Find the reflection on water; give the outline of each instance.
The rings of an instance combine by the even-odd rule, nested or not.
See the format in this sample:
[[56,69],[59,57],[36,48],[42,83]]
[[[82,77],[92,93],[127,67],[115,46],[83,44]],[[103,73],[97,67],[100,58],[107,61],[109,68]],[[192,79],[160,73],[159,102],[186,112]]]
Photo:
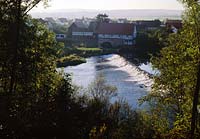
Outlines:
[[88,58],[86,63],[76,66],[66,67],[64,70],[65,73],[69,73],[72,74],[72,82],[77,85],[82,86],[85,88],[96,78],[98,74],[102,73],[105,77],[106,82],[111,85],[113,85],[117,87],[117,93],[118,95],[111,100],[112,102],[119,99],[124,99],[134,108],[139,108],[138,103],[138,99],[146,95],[148,91],[149,91],[152,84],[152,79],[150,79],[147,73],[142,71],[137,67],[126,61],[125,59],[118,55],[104,55],[106,56],[101,56]]

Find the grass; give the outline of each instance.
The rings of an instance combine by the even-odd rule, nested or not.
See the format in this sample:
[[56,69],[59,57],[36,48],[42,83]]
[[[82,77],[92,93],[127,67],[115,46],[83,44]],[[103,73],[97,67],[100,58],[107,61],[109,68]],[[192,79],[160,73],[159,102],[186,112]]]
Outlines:
[[57,67],[62,67],[73,66],[81,64],[86,62],[85,58],[93,56],[97,56],[102,55],[116,53],[117,51],[117,49],[113,49],[107,48],[108,49],[97,48],[81,47],[65,47],[64,50],[64,52],[62,56],[58,61],[57,59]]
[[75,49],[78,49],[76,50],[83,51],[102,51],[102,49],[98,48],[90,48],[84,47],[80,47]]
[[86,62],[85,58],[79,56],[74,54],[71,55],[62,57],[58,60],[57,61],[57,67],[62,67],[73,66],[81,64]]
[[101,48],[95,48],[81,47],[66,47],[64,51],[64,55],[70,55],[74,54],[79,56],[87,58],[88,57],[100,55],[104,52],[103,51]]

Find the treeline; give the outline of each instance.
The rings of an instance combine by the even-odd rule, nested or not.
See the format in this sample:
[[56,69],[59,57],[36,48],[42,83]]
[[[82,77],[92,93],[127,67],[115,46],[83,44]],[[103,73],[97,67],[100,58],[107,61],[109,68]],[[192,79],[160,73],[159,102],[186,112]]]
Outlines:
[[162,48],[167,46],[167,39],[170,33],[166,28],[163,27],[155,30],[139,31],[136,40],[136,47],[134,47],[133,54],[136,58],[143,59],[147,59],[145,60],[150,61],[150,59],[152,55],[155,56],[159,54]]
[[136,65],[140,65],[141,63],[145,63],[150,62],[152,57],[157,56],[161,55],[160,54],[161,49],[168,46],[169,44],[167,40],[169,37],[171,33],[172,32],[168,29],[164,27],[162,27],[152,30],[139,30],[137,34],[136,41],[136,45],[132,47],[126,46],[118,48],[118,53],[123,56]]

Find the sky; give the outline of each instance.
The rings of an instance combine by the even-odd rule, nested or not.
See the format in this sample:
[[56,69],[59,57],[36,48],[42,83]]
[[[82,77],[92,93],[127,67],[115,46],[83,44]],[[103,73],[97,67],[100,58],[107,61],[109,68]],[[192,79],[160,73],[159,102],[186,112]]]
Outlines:
[[41,12],[45,10],[46,11],[52,11],[62,9],[86,9],[101,10],[105,10],[124,9],[161,9],[178,10],[182,10],[183,8],[181,4],[176,0],[50,0],[49,5],[49,7],[45,9],[43,8],[42,4],[38,4],[40,5],[32,11],[37,12]]

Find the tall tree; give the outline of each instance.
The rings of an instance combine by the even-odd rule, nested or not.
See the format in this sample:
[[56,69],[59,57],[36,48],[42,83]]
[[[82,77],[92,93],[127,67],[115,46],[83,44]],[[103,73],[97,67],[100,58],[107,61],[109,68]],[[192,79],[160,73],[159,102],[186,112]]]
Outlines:
[[[191,130],[191,139],[194,139],[195,130],[197,122],[197,112],[198,114],[197,108],[199,99],[200,87],[200,57],[199,55],[197,62],[197,77],[195,89],[193,97],[193,104],[192,113]],[[194,2],[188,7],[192,7],[191,8],[189,12],[191,12],[191,15],[193,18],[192,24],[194,24],[195,32],[195,34],[197,38],[197,45],[199,49],[199,53],[200,51],[200,5],[199,7],[200,1],[198,0],[194,0]]]
[[[10,80],[9,87],[10,85],[8,92],[11,93],[15,92],[15,84],[16,80],[15,75],[16,77],[15,70],[16,66],[17,66],[18,52],[20,36],[20,31],[23,27],[21,23],[24,16],[26,16],[29,11],[36,6],[39,2],[44,1],[45,4],[48,0],[1,0],[0,3],[1,7],[2,7],[0,12],[1,14],[1,18],[2,28],[4,25],[5,29],[0,29],[3,30],[8,29],[7,32],[8,33],[7,36],[10,36],[0,44],[2,44],[1,48],[5,50],[6,49],[4,45],[3,47],[3,44],[8,43],[10,47],[12,50],[12,52],[10,52],[10,57],[9,55],[10,62],[6,64],[10,64]],[[2,32],[2,34],[5,34],[6,32]],[[6,25],[7,27],[7,28],[5,27]]]
[[[24,135],[31,132],[29,130],[38,126],[38,123],[45,124],[51,123],[52,115],[48,118],[47,113],[53,112],[54,108],[52,105],[55,98],[55,94],[57,89],[56,87],[61,78],[56,72],[56,68],[55,64],[56,58],[56,43],[54,34],[48,31],[45,26],[30,18],[27,14],[28,11],[37,4],[36,1],[19,0],[7,0],[5,1],[0,1],[1,8],[0,9],[0,49],[1,55],[0,64],[0,71],[1,75],[0,82],[0,119],[1,131],[0,136],[16,138],[20,135]],[[30,121],[36,121],[34,123]]]
[[[161,50],[161,57],[154,57],[152,60],[153,66],[161,72],[155,77],[155,83],[151,93],[146,99],[150,100],[154,106],[153,111],[156,116],[163,119],[167,120],[170,126],[169,127],[170,130],[166,129],[158,133],[158,134],[164,138],[194,138],[200,137],[199,131],[199,125],[196,124],[198,119],[197,114],[197,108],[199,96],[199,81],[200,75],[199,71],[200,55],[200,45],[199,41],[200,35],[200,5],[196,1],[192,0],[181,0],[185,7],[185,11],[183,15],[183,29],[179,33],[170,35],[168,42],[168,47]],[[159,132],[159,127],[157,123],[155,127]]]

